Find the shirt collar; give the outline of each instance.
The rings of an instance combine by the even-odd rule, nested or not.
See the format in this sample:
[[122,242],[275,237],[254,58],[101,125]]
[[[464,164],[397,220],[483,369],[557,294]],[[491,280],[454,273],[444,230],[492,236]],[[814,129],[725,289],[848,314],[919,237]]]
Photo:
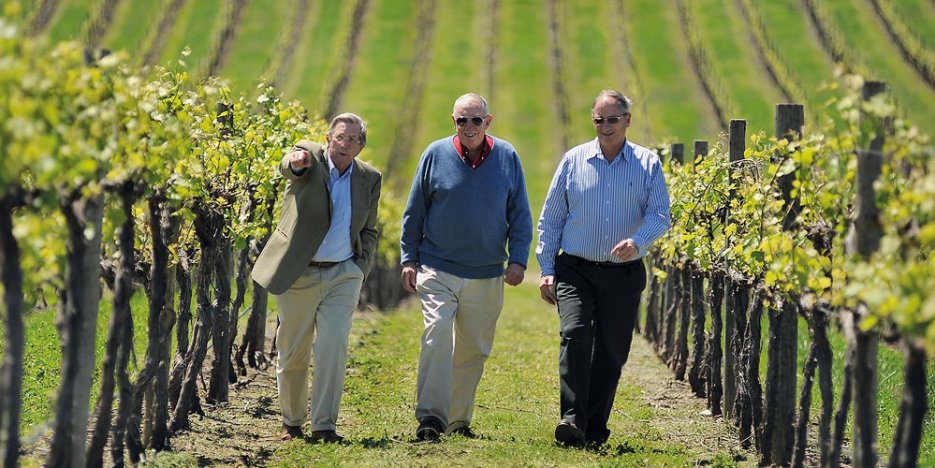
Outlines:
[[[593,144],[591,153],[588,157],[589,159],[595,157],[606,160],[601,150],[598,138],[594,137]],[[630,143],[628,139],[625,139],[620,151],[614,159],[614,160],[621,159],[626,161],[626,156],[630,153],[629,149]]]
[[[455,148],[459,155],[463,156],[465,154],[465,150],[461,143],[458,135],[456,134],[453,138],[453,144]],[[485,142],[486,148],[492,149],[494,145],[494,141],[493,137],[486,133],[485,138]]]
[[344,174],[340,174],[333,162],[330,156],[330,153],[326,153],[326,159],[328,163],[329,169],[329,174],[337,178],[349,177],[355,167],[356,159],[352,159],[351,163],[347,170]]

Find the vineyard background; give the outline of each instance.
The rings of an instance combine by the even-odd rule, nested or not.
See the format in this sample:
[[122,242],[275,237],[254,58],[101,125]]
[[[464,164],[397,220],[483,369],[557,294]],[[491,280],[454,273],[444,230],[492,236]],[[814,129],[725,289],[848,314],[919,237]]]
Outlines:
[[[254,250],[270,228],[280,184],[268,169],[299,136],[323,137],[320,118],[351,110],[370,122],[369,143],[361,157],[383,169],[385,180],[380,267],[368,282],[365,301],[389,309],[400,301],[395,264],[400,199],[425,143],[449,132],[452,98],[470,90],[486,95],[496,118],[491,132],[513,141],[524,161],[534,214],[538,212],[554,167],[564,149],[593,135],[587,114],[595,92],[610,85],[636,100],[631,140],[658,148],[668,164],[676,227],[653,256],[669,281],[685,272],[706,278],[704,295],[712,292],[714,265],[757,285],[769,284],[777,311],[802,295],[828,305],[837,402],[846,342],[835,326],[841,311],[855,311],[856,334],[882,332],[878,366],[880,454],[886,459],[897,427],[905,348],[923,357],[923,400],[934,405],[932,264],[931,144],[922,134],[935,134],[935,4],[926,0],[756,0],[482,1],[476,2],[377,0],[338,2],[306,0],[29,0],[5,3],[5,25],[17,25],[31,40],[3,36],[5,54],[18,61],[1,74],[4,121],[0,231],[4,232],[5,335],[3,389],[19,394],[12,357],[26,354],[22,417],[10,415],[8,391],[1,416],[6,463],[16,463],[10,433],[35,434],[48,422],[49,464],[83,463],[82,410],[116,388],[117,431],[130,431],[129,458],[141,456],[140,418],[148,417],[143,432],[150,447],[187,425],[188,408],[201,404],[196,379],[204,361],[210,386],[201,397],[209,404],[227,401],[227,374],[260,364],[266,296],[249,292],[244,276]],[[868,150],[873,137],[885,135],[884,191],[876,199],[907,211],[880,213],[886,221],[911,219],[915,227],[891,234],[883,263],[867,268],[842,246],[852,212],[828,201],[806,201],[802,223],[827,223],[837,251],[796,251],[811,239],[803,228],[789,247],[752,224],[734,227],[736,235],[760,230],[735,256],[708,252],[729,224],[722,219],[727,179],[731,119],[746,119],[747,161],[758,161],[759,175],[796,175],[798,199],[811,190],[852,200],[858,150]],[[688,358],[702,358],[711,324],[689,316],[688,286],[673,286],[648,305],[666,337],[653,343],[680,379],[692,379]],[[806,143],[770,142],[766,135],[786,136],[774,123],[775,102],[801,102]],[[785,211],[764,201],[782,188],[756,177],[745,182],[748,197],[761,196],[740,216],[758,214],[780,233]],[[812,308],[791,313],[798,358],[784,357],[794,376],[805,367],[813,337]],[[12,298],[9,245],[19,244],[24,297]],[[863,81],[848,74],[886,81],[887,92],[862,106],[858,97]],[[768,355],[764,344],[761,360],[725,366],[725,399],[733,366],[751,365],[766,380]],[[935,464],[935,434],[922,433],[920,465]],[[123,51],[85,66],[83,46]],[[65,368],[41,349],[62,340]],[[762,342],[769,342],[770,318],[781,314],[767,306],[762,316]],[[750,442],[771,462],[789,461],[763,447],[759,433]],[[106,291],[98,309],[97,260],[102,257]],[[102,452],[109,428],[90,418],[102,431],[89,445]],[[767,249],[794,252],[765,261],[751,256]],[[147,387],[168,389],[169,395],[147,397],[146,412],[140,412]],[[684,142],[683,152],[710,156],[695,165],[671,143]],[[883,283],[896,294],[883,298],[865,293]],[[197,321],[188,328],[185,303],[194,305]],[[694,140],[707,140],[713,153],[690,147]],[[131,316],[135,329],[132,342],[123,330]],[[135,354],[141,362],[127,374],[127,364]],[[23,309],[25,324],[15,323],[15,309]],[[824,158],[851,170],[834,172]],[[812,413],[822,412],[816,387]],[[227,78],[230,89],[204,76]],[[733,344],[724,336],[725,361]],[[919,428],[932,425],[930,413]]]

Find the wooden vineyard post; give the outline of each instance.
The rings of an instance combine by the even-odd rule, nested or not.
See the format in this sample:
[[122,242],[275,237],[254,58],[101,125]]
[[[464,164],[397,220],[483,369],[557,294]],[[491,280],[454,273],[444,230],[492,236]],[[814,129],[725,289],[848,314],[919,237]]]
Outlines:
[[[723,387],[719,376],[712,376],[712,381],[718,388],[710,390],[712,394],[720,395],[719,389],[723,388],[723,398],[724,414],[728,420],[733,420],[733,411],[736,392],[736,369],[737,363],[736,356],[732,351],[732,343],[735,339],[734,310],[728,302],[724,308],[725,313],[724,322],[724,345],[728,352],[724,354],[724,368]],[[744,158],[746,120],[734,119],[730,121],[729,134],[729,154],[728,179],[731,186],[733,185],[732,176],[738,162]],[[712,310],[712,319],[714,327],[712,340],[718,348],[718,355],[720,353],[721,342],[719,338],[720,326],[720,310]],[[725,226],[730,218],[729,207],[730,200],[736,198],[736,190],[730,188],[728,205],[725,209]],[[727,271],[723,285],[723,291],[726,299],[731,289],[730,282],[731,275]],[[712,361],[712,368],[717,367],[713,372],[720,372],[719,358]]]
[[[797,375],[797,353],[798,301],[784,296],[780,309],[769,314],[768,363],[766,385],[765,413],[762,444],[763,462],[784,465],[790,464],[793,453]],[[775,124],[776,136],[780,138],[799,139],[804,125],[804,107],[800,104],[778,104],[776,109]],[[790,231],[795,230],[799,207],[798,197],[792,197],[793,182],[797,174],[793,172],[779,177],[779,184],[785,204],[786,214],[783,220],[783,230]]]

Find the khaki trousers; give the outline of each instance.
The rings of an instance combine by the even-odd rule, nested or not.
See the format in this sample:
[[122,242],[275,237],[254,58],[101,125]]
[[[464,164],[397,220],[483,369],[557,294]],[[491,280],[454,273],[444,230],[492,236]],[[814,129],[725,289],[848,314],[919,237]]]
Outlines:
[[485,363],[491,352],[497,321],[503,306],[503,276],[486,279],[466,279],[422,265],[417,272],[417,290],[420,296],[425,324],[418,373],[416,418],[420,421],[431,416],[438,418],[450,429],[471,424],[476,391]]
[[312,382],[311,431],[335,430],[345,375],[348,343],[353,312],[357,306],[364,274],[350,258],[334,266],[325,268],[308,267],[288,291],[276,297],[280,322],[277,331],[278,360],[277,365],[277,383],[283,423],[293,426],[301,426],[307,418],[309,403],[308,371],[311,353],[314,349],[314,374]]

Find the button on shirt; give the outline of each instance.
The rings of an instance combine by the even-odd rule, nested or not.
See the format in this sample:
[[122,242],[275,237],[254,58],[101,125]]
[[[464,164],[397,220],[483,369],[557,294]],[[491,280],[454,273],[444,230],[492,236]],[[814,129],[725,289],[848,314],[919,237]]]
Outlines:
[[353,161],[344,174],[340,174],[328,155],[329,175],[328,184],[332,208],[331,224],[327,233],[312,260],[318,262],[339,262],[351,258],[354,254],[350,238],[351,208],[351,177],[355,165]]
[[596,139],[567,151],[552,180],[538,224],[538,241],[536,252],[542,276],[555,275],[555,258],[560,248],[565,253],[596,262],[623,262],[611,253],[613,246],[630,237],[639,249],[638,257],[645,255],[649,246],[670,227],[669,196],[658,156],[646,148],[626,141],[619,154],[611,162],[605,158]]

